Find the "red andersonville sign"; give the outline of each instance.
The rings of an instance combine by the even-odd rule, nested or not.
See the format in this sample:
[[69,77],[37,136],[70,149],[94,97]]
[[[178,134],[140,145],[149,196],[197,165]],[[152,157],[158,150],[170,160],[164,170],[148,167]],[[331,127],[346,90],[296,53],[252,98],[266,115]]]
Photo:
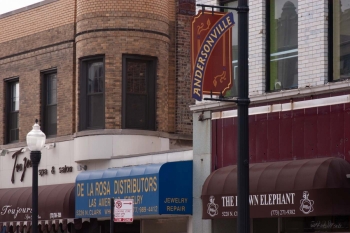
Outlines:
[[191,34],[191,56],[192,84],[191,93],[192,97],[201,102],[203,94],[211,94],[218,95],[223,94],[232,87],[232,26],[234,25],[234,21],[232,12],[228,13],[223,12],[199,11],[198,15],[194,16],[192,23]]

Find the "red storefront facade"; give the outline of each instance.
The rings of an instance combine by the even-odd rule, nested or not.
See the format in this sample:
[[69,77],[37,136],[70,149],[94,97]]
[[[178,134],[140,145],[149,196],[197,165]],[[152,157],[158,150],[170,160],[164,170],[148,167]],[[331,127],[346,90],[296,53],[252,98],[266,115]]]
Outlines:
[[[250,163],[258,163],[317,158],[326,157],[338,157],[350,162],[350,102],[341,101],[345,103],[336,104],[337,99],[331,105],[326,105],[327,101],[333,97],[346,96],[350,94],[350,91],[326,94],[310,97],[298,98],[267,103],[256,105],[251,105],[250,108],[256,108],[260,107],[260,114],[249,115],[249,143]],[[220,117],[220,112],[213,113],[212,128],[212,171],[230,165],[235,165],[237,160],[237,118],[234,112],[230,117]],[[292,107],[297,104],[301,105],[307,101],[306,108],[284,110],[279,106],[284,105],[288,105]],[[320,103],[325,103],[324,106],[314,106]],[[311,100],[315,100],[313,104]]]
[[[280,100],[272,102],[253,103],[249,109],[249,140],[250,204],[251,232],[349,232],[350,228],[350,161],[350,91],[344,91],[326,94]],[[236,232],[236,227],[239,201],[237,195],[237,110],[222,109],[211,112],[211,145],[210,174],[203,183],[201,197],[202,219],[211,221],[211,233],[217,233]]]

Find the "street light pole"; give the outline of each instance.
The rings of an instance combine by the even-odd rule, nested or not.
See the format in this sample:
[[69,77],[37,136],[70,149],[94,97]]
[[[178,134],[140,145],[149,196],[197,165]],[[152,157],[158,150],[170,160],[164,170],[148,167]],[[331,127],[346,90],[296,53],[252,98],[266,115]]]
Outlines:
[[237,101],[238,117],[238,127],[237,131],[238,141],[238,157],[237,161],[238,191],[238,202],[239,200],[238,208],[237,231],[239,233],[250,233],[249,192],[249,123],[248,108],[250,101],[248,94],[249,93],[248,70],[248,44],[249,40],[248,35],[248,12],[249,10],[247,0],[238,0],[238,67],[238,97]]
[[40,161],[41,157],[41,151],[31,151],[30,154],[30,158],[32,162],[32,233],[38,233],[38,165]]
[[238,96],[237,100],[225,98],[224,96],[220,96],[218,99],[214,98],[204,98],[204,100],[231,102],[237,103],[238,116],[237,114],[238,121],[237,134],[237,187],[238,191],[237,195],[238,201],[237,233],[250,233],[250,221],[249,198],[249,122],[248,107],[250,103],[249,94],[249,84],[248,79],[249,75],[248,70],[249,39],[248,34],[248,15],[249,9],[248,4],[248,0],[238,0],[238,5],[236,8],[223,6],[214,6],[199,4],[196,6],[201,6],[204,12],[205,7],[211,7],[213,12],[213,8],[236,10],[238,14]]
[[45,144],[46,139],[46,135],[40,130],[40,126],[38,124],[38,120],[36,120],[32,130],[28,133],[26,138],[28,147],[31,152],[30,153],[30,158],[32,162],[32,168],[33,166],[32,173],[33,171],[32,178],[32,229],[31,233],[38,233],[38,166],[40,162],[41,158],[41,151]]

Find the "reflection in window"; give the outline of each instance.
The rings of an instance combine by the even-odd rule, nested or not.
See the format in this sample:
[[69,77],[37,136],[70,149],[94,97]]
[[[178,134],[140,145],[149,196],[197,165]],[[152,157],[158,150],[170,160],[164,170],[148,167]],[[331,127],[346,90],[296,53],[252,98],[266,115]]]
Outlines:
[[268,9],[270,17],[269,20],[269,30],[270,63],[269,84],[268,88],[270,91],[282,89],[296,88],[298,84],[298,69],[297,65],[298,61],[298,16],[297,12],[298,2],[297,0],[270,0],[269,9]]
[[47,137],[52,136],[53,136],[57,134],[57,73],[50,73],[44,75],[45,87],[45,97],[46,95],[44,102],[45,106],[44,107],[44,131]]
[[91,129],[99,129],[104,128],[105,121],[104,86],[105,79],[104,66],[104,58],[88,58],[82,60],[81,67],[80,102],[79,110],[80,130]]
[[333,76],[333,80],[339,80],[347,78],[350,78],[350,0],[333,0]]
[[155,92],[156,70],[156,58],[139,56],[125,55],[123,58],[123,120],[123,128],[132,129],[155,130]]
[[103,63],[102,61],[94,61],[88,63],[88,80],[87,103],[87,128],[102,128],[104,120],[103,87],[104,80]]

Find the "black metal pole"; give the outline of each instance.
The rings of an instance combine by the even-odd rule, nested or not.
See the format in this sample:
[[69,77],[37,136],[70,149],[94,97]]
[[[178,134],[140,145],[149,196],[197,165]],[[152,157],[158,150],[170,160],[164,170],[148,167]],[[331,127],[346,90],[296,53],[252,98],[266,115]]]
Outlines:
[[30,154],[30,158],[32,162],[32,173],[33,171],[32,178],[32,229],[31,233],[38,233],[38,167],[41,157],[41,151],[31,151]]
[[248,112],[248,108],[250,101],[248,94],[249,90],[248,83],[248,14],[249,10],[247,0],[238,0],[238,76],[238,97],[237,101],[238,111],[238,157],[237,164],[238,186],[238,212],[237,233],[250,233],[249,192],[249,131]]
[[110,216],[110,233],[114,233],[114,198],[110,198],[111,205],[110,208],[111,215]]

